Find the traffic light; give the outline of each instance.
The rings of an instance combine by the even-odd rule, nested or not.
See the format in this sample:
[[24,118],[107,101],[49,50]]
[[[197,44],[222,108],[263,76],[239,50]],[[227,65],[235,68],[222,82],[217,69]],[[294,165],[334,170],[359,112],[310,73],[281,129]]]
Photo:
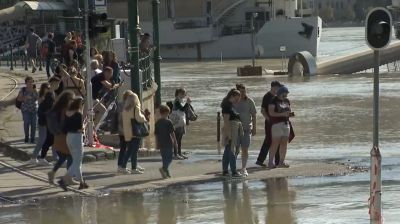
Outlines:
[[379,50],[384,48],[388,46],[391,40],[392,32],[392,18],[390,13],[387,9],[383,8],[375,8],[367,14],[366,25],[366,41],[370,48],[375,50]]
[[89,37],[92,38],[97,37],[99,33],[105,33],[109,30],[108,29],[104,24],[104,22],[107,18],[107,14],[105,13],[98,14],[94,13],[90,13],[89,16]]

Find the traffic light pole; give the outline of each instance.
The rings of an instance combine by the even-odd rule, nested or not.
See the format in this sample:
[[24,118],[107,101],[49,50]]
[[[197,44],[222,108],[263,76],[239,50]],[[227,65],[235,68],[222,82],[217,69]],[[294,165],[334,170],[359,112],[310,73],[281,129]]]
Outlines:
[[153,22],[153,35],[154,53],[154,57],[153,61],[154,65],[154,70],[155,82],[157,83],[158,87],[156,94],[156,98],[155,103],[156,107],[159,107],[161,104],[161,87],[162,89],[161,82],[160,62],[161,60],[160,52],[159,33],[159,7],[160,1],[158,0],[153,0],[152,4]]
[[88,129],[87,127],[88,135],[87,133],[88,141],[88,145],[91,146],[94,144],[94,133],[93,115],[94,115],[92,107],[93,107],[92,94],[91,74],[92,74],[90,63],[91,63],[90,56],[90,49],[89,28],[89,8],[88,1],[84,1],[84,9],[85,31],[85,43],[86,47],[85,48],[86,70],[86,104],[88,119]]
[[128,0],[128,24],[129,28],[130,48],[129,46],[130,60],[131,86],[131,90],[136,93],[142,102],[142,80],[141,75],[139,69],[139,39],[138,41],[140,28],[139,25],[138,4],[138,0]]
[[370,153],[370,161],[371,165],[370,172],[370,214],[371,224],[382,220],[381,194],[382,179],[381,181],[381,163],[382,159],[379,148],[379,72],[380,58],[380,54],[379,50],[374,50],[374,59],[375,63],[374,70],[374,88],[373,105],[373,147]]

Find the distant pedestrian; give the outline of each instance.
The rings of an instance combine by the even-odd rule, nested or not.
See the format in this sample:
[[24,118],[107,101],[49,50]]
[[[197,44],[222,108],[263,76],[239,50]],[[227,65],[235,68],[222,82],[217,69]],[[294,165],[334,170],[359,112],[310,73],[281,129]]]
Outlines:
[[162,104],[159,108],[161,118],[157,121],[155,125],[155,129],[154,133],[156,138],[156,149],[159,149],[161,154],[162,160],[162,166],[159,170],[163,178],[170,178],[171,176],[168,168],[172,161],[173,154],[173,150],[174,146],[177,147],[177,140],[174,131],[174,127],[172,123],[168,118],[170,111],[169,107]]
[[[121,172],[126,173],[139,174],[143,174],[144,169],[137,164],[137,156],[138,152],[141,142],[141,138],[133,135],[132,128],[132,121],[134,118],[137,122],[142,123],[146,122],[149,118],[144,115],[142,111],[140,101],[137,95],[131,91],[129,90],[124,92],[124,106],[122,114],[122,120],[124,133],[124,137],[127,144],[128,149],[125,155],[125,157],[121,166]],[[131,170],[126,168],[129,158],[131,161]]]
[[[65,120],[65,114],[74,98],[74,94],[69,91],[65,91],[58,97],[50,111],[46,114],[47,123],[47,127],[50,132],[54,135],[54,142],[53,147],[56,152],[58,157],[58,161],[54,165],[53,169],[48,173],[49,182],[53,184],[55,174],[67,159],[67,169],[71,166],[72,162],[72,158],[68,147],[66,141],[66,135],[63,131]],[[68,179],[63,179],[67,185],[78,184],[80,183],[74,182],[72,178]]]
[[187,95],[187,91],[183,88],[178,88],[175,92],[175,99],[173,103],[172,111],[170,115],[170,118],[173,124],[175,129],[175,133],[177,141],[177,147],[174,147],[174,159],[187,159],[187,157],[182,154],[182,141],[183,137],[186,133],[186,110],[187,112],[189,106],[192,101],[191,100]]
[[242,176],[248,176],[247,167],[247,161],[249,156],[248,152],[252,136],[256,135],[256,125],[257,127],[256,116],[257,112],[254,100],[247,96],[247,92],[246,87],[242,84],[237,84],[236,87],[240,92],[241,96],[240,101],[233,106],[240,115],[240,119],[242,123],[244,134],[242,138],[239,138],[238,147],[240,147],[242,151]]
[[46,52],[45,50],[43,55],[46,59],[46,69],[47,77],[49,78],[51,77],[50,72],[50,68],[54,74],[54,68],[52,67],[51,66],[52,61],[56,52],[56,45],[53,39],[54,38],[54,34],[53,33],[49,33],[47,37],[48,37],[46,41],[43,42],[42,47],[43,48],[47,48]]
[[[276,168],[274,167],[283,168],[287,168],[290,166],[285,163],[285,159],[287,150],[287,146],[289,139],[290,132],[290,128],[289,117],[294,116],[294,115],[291,111],[290,102],[287,97],[289,93],[288,88],[283,86],[278,89],[276,97],[274,97],[272,101],[268,107],[268,111],[272,128],[271,127],[272,142],[270,147],[269,158],[269,168]],[[278,164],[274,164],[274,159],[277,152],[278,146],[279,148],[280,160]]]
[[[265,136],[262,147],[261,147],[259,155],[257,159],[256,164],[263,167],[267,167],[264,163],[267,157],[270,146],[272,141],[271,132],[271,124],[269,115],[268,110],[268,106],[272,101],[272,99],[276,96],[277,90],[283,85],[278,81],[272,81],[270,91],[265,94],[262,101],[261,112],[265,120]],[[279,163],[279,153],[276,153],[275,158],[275,164]]]
[[42,42],[41,38],[35,33],[33,28],[29,28],[29,33],[26,38],[27,55],[32,65],[32,73],[35,73],[36,69],[36,64],[38,49]]
[[238,103],[240,99],[240,92],[235,89],[231,89],[223,100],[221,104],[222,111],[224,123],[223,132],[223,136],[225,148],[222,160],[222,167],[223,171],[222,175],[226,177],[231,175],[229,175],[228,167],[230,167],[232,173],[232,177],[241,177],[242,175],[236,171],[236,159],[235,152],[238,140],[243,134],[243,129],[239,113],[234,109],[233,104]]
[[20,91],[18,95],[18,100],[22,102],[21,109],[23,120],[24,131],[25,137],[24,142],[28,143],[30,139],[30,143],[35,143],[35,137],[37,121],[38,97],[39,99],[38,93],[34,84],[34,79],[28,75],[25,80],[26,87],[23,87]]
[[79,189],[85,189],[89,187],[83,179],[82,172],[83,146],[83,129],[84,131],[83,122],[83,104],[84,102],[82,98],[77,98],[72,101],[69,108],[65,114],[64,133],[68,134],[66,135],[66,141],[71,154],[73,161],[66,175],[58,182],[63,189],[66,190],[67,182],[74,177],[80,182]]
[[126,168],[122,168],[123,162],[124,161],[127,147],[127,143],[125,140],[124,134],[123,123],[122,115],[124,108],[124,103],[129,95],[128,94],[124,94],[123,97],[123,102],[119,104],[118,105],[118,124],[119,144],[120,150],[119,152],[117,166],[118,166],[117,171],[119,173],[126,173]]

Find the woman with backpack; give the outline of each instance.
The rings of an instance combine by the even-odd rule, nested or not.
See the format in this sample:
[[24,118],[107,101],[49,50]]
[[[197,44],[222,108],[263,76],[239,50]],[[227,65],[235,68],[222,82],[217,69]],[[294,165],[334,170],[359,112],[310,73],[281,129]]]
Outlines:
[[17,98],[17,102],[20,102],[20,108],[22,113],[23,119],[24,133],[25,135],[24,142],[27,143],[29,142],[33,144],[35,141],[35,137],[37,120],[38,98],[39,99],[33,77],[27,76],[25,80],[26,87],[23,87],[20,91]]
[[[175,133],[177,141],[177,147],[178,148],[174,147],[174,159],[183,160],[181,159],[186,159],[189,158],[183,155],[181,150],[182,146],[182,139],[184,135],[186,132],[186,123],[187,125],[186,116],[186,112],[190,106],[191,100],[187,95],[186,89],[182,88],[178,88],[175,92],[175,99],[173,103],[172,110],[172,111],[169,117],[173,124],[175,129]],[[186,96],[187,98],[185,102],[185,101]]]

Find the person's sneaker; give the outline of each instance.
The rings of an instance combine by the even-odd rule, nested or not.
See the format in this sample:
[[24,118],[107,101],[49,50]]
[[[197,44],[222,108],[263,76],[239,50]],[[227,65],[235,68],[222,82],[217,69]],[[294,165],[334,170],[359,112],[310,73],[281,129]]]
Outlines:
[[44,159],[39,159],[38,161],[38,165],[43,166],[48,166],[53,165],[51,163]]
[[33,67],[32,69],[32,73],[35,73],[37,69],[35,68],[37,67]]
[[180,157],[182,156],[177,155],[172,158],[175,160],[182,160],[185,158]]
[[228,171],[224,171],[222,174],[223,177],[230,177],[230,175]]
[[261,162],[257,161],[255,164],[262,167],[267,167],[267,165]]
[[232,178],[242,178],[242,175],[240,173],[236,172],[235,172],[233,173],[232,174]]
[[27,165],[37,165],[38,164],[38,160],[36,159],[32,159],[34,158],[31,159],[27,161]]
[[138,170],[140,169],[134,169],[130,171],[132,175],[133,174],[142,174],[145,172]]
[[188,159],[188,157],[184,155],[180,154],[179,156],[184,159]]
[[119,167],[117,171],[119,174],[131,174],[130,170],[129,170],[125,168]]
[[81,183],[77,181],[76,181],[71,177],[67,175],[61,178],[66,185],[78,185]]
[[167,170],[165,171],[167,178],[171,178],[171,176],[169,170]]
[[142,171],[142,172],[145,171],[145,168],[142,167],[138,165],[137,168],[137,170]]
[[82,184],[81,182],[78,189],[80,190],[89,188],[89,186],[86,182],[82,182]]
[[241,173],[242,173],[243,177],[247,177],[248,175],[247,169],[243,169]]
[[166,179],[167,178],[167,174],[164,170],[163,168],[159,168],[159,171],[162,177],[162,178]]
[[63,179],[60,179],[57,183],[59,184],[60,188],[61,188],[65,191],[69,191],[68,190],[67,186]]
[[33,144],[35,144],[35,139],[31,139],[30,143]]
[[279,168],[289,168],[290,166],[290,165],[286,163],[281,163],[283,164],[280,164],[276,167]]
[[25,138],[24,141],[26,143],[30,142],[29,141],[29,138]]
[[51,171],[47,173],[48,177],[48,180],[50,184],[54,184],[54,182],[55,172],[53,171]]

